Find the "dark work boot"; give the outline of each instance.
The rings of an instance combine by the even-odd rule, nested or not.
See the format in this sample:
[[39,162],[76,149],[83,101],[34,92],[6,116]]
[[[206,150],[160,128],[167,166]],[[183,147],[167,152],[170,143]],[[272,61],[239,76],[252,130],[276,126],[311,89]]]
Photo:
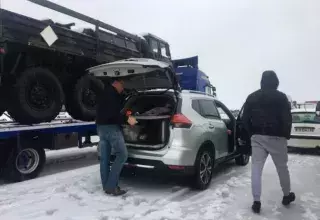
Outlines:
[[284,196],[282,202],[283,205],[286,206],[287,206],[294,201],[295,201],[295,194],[292,192],[290,192],[288,196]]
[[126,194],[127,191],[123,190],[118,186],[114,189],[110,190],[105,190],[105,193],[111,195],[116,196],[120,196]]
[[259,214],[261,209],[261,202],[259,201],[254,201],[253,205],[252,206],[252,211],[255,213]]

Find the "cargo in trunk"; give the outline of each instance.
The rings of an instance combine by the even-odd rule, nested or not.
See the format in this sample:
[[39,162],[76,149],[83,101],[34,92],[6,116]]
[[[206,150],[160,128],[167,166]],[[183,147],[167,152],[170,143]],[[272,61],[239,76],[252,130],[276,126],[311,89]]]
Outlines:
[[144,148],[158,149],[164,147],[168,141],[170,134],[170,122],[171,116],[175,108],[175,103],[172,96],[168,95],[145,95],[141,96],[134,97],[127,102],[125,109],[131,111],[133,116],[135,116],[138,122],[138,124],[134,126],[127,125],[123,125],[124,138],[126,142],[129,147]]

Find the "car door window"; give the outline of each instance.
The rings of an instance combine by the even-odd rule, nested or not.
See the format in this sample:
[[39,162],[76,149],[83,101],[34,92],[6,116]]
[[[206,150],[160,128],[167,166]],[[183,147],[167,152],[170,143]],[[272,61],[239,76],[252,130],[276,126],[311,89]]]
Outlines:
[[222,120],[231,120],[227,113],[221,108],[222,107],[217,106],[218,111]]
[[215,103],[217,108],[220,115],[220,117],[225,123],[226,125],[230,130],[233,126],[234,120],[235,120],[232,114],[228,108],[222,103],[218,101],[216,101],[216,103]]
[[203,117],[210,118],[219,118],[219,113],[215,105],[213,100],[199,100],[199,102],[201,110],[201,114]]
[[193,110],[194,110],[199,114],[201,115],[201,111],[199,103],[199,100],[192,100],[192,106]]

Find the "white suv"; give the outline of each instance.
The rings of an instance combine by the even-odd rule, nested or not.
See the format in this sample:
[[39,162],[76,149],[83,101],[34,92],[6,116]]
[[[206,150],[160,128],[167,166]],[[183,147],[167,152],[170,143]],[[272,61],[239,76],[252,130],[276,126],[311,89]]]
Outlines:
[[151,168],[180,173],[194,176],[194,186],[199,189],[206,189],[211,182],[213,168],[223,162],[234,159],[238,165],[248,165],[250,155],[245,145],[239,145],[237,133],[238,127],[235,117],[224,104],[213,97],[200,92],[190,91],[180,91],[173,71],[167,64],[153,60],[141,59],[128,59],[91,68],[88,72],[104,80],[105,76],[114,77],[123,77],[128,88],[136,91],[127,96],[124,111],[130,111],[137,119],[139,123],[135,126],[123,125],[124,136],[129,152],[128,164],[147,168]]

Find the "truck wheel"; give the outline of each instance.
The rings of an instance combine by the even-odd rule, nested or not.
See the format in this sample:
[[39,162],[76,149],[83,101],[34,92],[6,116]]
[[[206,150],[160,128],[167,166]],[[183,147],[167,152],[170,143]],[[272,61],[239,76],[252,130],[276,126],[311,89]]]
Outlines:
[[85,121],[91,121],[95,120],[96,114],[97,95],[103,91],[104,85],[101,80],[89,75],[85,75],[79,79],[75,85],[72,90],[67,93],[66,105],[66,109],[72,118]]
[[3,114],[6,110],[7,109],[3,106],[2,105],[0,100],[0,116],[3,115]]
[[241,154],[241,155],[235,158],[235,161],[237,165],[241,166],[245,166],[249,163],[250,157],[250,155],[248,154]]
[[4,86],[1,86],[0,89],[0,116],[7,110],[8,104],[7,106],[8,101],[7,97],[8,91]]
[[35,178],[39,175],[43,168],[45,164],[46,158],[44,149],[39,147],[33,147],[29,146],[29,147],[18,149],[15,147],[11,153],[5,166],[3,170],[3,175],[6,180],[13,182],[18,182]]
[[59,113],[62,107],[64,99],[64,95],[62,87],[59,81],[52,72],[46,69],[42,68],[30,68],[23,72],[16,82],[12,90],[12,96],[11,101],[8,112],[17,122],[24,124],[28,124],[45,122],[49,122],[53,120]]

